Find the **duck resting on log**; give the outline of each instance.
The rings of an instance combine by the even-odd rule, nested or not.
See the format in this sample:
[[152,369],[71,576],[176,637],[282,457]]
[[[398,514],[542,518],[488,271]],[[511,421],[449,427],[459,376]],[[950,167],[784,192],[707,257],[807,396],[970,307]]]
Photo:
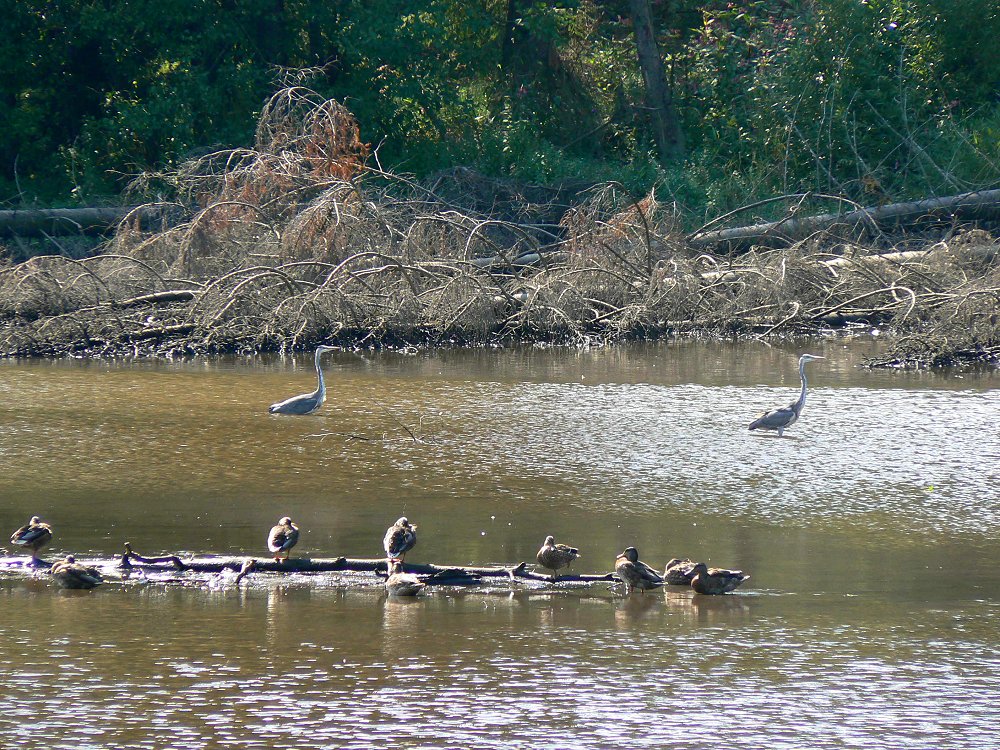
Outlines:
[[569,565],[580,556],[579,549],[563,544],[555,544],[554,536],[548,535],[536,556],[537,561],[542,567],[552,571],[552,581],[556,580],[558,570]]
[[28,523],[13,532],[10,539],[11,543],[31,551],[32,555],[32,563],[39,563],[38,552],[50,542],[53,536],[52,527],[47,523],[42,522],[39,516],[32,516]]
[[[254,573],[369,573],[385,582],[392,574],[413,575],[424,587],[434,585],[463,586],[480,584],[486,579],[500,579],[551,584],[554,577],[530,569],[524,561],[514,565],[466,566],[446,566],[427,563],[405,563],[400,560],[347,558],[342,556],[332,558],[258,559],[251,557],[202,556],[184,559],[176,555],[146,557],[135,552],[127,541],[118,566],[125,581],[134,573],[151,574],[172,574],[188,572],[198,574],[236,573],[235,583]],[[615,573],[567,574],[558,577],[559,582],[576,583],[625,582],[627,592],[637,589],[641,592],[670,583],[685,583],[674,576],[691,576],[690,588],[697,593],[727,593],[742,584],[750,576],[739,571],[709,568],[703,564],[694,564],[689,560],[671,560],[662,576],[640,560],[635,547],[629,547],[615,559]],[[53,563],[38,560],[28,563],[18,557],[0,557],[0,571],[23,572],[27,574],[41,566],[56,572],[56,566],[80,564],[69,558]],[[166,581],[181,582],[181,578],[170,576]]]
[[50,574],[61,587],[68,589],[92,589],[104,582],[103,578],[96,568],[90,567],[77,562],[73,555],[69,555],[57,562],[50,569]]

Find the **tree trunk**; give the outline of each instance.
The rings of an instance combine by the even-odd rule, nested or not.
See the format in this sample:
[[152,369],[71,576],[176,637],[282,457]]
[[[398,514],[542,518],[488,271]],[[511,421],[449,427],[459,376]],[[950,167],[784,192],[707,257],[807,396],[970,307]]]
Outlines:
[[141,207],[100,207],[84,208],[0,210],[0,236],[38,237],[76,235],[76,234],[97,235],[105,234],[125,217],[131,214],[138,218],[142,226],[148,226],[155,220],[163,217],[166,212],[163,206],[143,206]]
[[684,138],[679,118],[670,89],[667,85],[662,57],[654,36],[649,0],[630,0],[629,5],[634,31],[639,65],[646,90],[646,103],[652,115],[655,135],[660,156],[664,162],[678,161],[684,157]]
[[[130,544],[126,542],[124,554],[120,558],[119,567],[127,570],[140,569],[151,571],[188,571],[206,573],[215,573],[230,570],[245,576],[252,572],[304,573],[337,572],[343,571],[368,572],[384,576],[388,572],[385,558],[355,559],[343,557],[320,559],[294,558],[281,562],[251,558],[203,559],[182,560],[179,556],[144,557],[133,551]],[[531,571],[524,562],[511,566],[444,566],[432,564],[407,562],[403,565],[405,572],[426,576],[425,583],[441,585],[467,585],[478,583],[481,578],[521,579],[548,582],[552,581],[551,575]],[[588,582],[616,581],[614,574],[584,574],[566,573],[557,577],[561,581]],[[28,563],[26,558],[0,558],[0,564],[16,565]]]
[[865,208],[841,214],[829,213],[811,216],[789,218],[784,220],[700,233],[685,238],[690,245],[697,248],[721,246],[730,252],[742,251],[754,246],[780,247],[805,238],[817,232],[828,232],[847,237],[856,237],[873,228],[907,227],[914,229],[937,222],[950,222],[956,219],[971,220],[991,220],[1000,217],[1000,188],[937,198]]

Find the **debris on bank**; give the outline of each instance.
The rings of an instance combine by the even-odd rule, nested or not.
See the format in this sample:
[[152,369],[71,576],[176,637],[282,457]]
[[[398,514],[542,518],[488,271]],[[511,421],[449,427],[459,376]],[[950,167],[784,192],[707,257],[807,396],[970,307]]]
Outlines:
[[[515,186],[503,184],[504,201],[491,204],[482,197],[483,183],[467,170],[456,170],[425,184],[365,166],[369,148],[360,141],[357,122],[343,106],[300,88],[278,92],[262,114],[255,147],[208,154],[154,180],[169,186],[177,201],[157,205],[161,222],[140,220],[149,210],[126,216],[100,253],[91,257],[41,256],[0,266],[0,356],[174,356],[310,349],[320,342],[356,347],[502,345],[530,342],[616,341],[690,334],[765,336],[877,327],[901,338],[883,366],[972,360],[994,365],[1000,338],[998,241],[987,230],[937,224],[932,234],[886,236],[869,227],[865,236],[829,230],[775,248],[775,225],[759,245],[743,241],[739,252],[705,243],[705,232],[684,236],[675,208],[649,196],[637,201],[616,184],[524,195],[519,207]],[[476,195],[475,208],[461,201],[462,194]]]

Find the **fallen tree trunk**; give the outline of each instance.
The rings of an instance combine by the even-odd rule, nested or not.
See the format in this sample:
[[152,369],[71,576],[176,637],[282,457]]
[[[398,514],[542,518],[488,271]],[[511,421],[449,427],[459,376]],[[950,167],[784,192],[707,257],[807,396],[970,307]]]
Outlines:
[[[280,562],[271,560],[264,561],[253,558],[233,558],[222,560],[182,560],[179,556],[147,557],[136,554],[127,543],[120,564],[120,568],[168,571],[191,571],[217,573],[227,570],[240,572],[244,575],[250,572],[287,573],[352,572],[369,572],[378,575],[387,575],[387,563],[385,559],[355,559],[340,557],[323,559],[295,558]],[[428,576],[426,583],[441,585],[459,585],[476,583],[482,578],[517,578],[540,581],[552,581],[552,577],[528,570],[525,561],[513,566],[443,566],[434,564],[404,563],[404,572]],[[616,580],[612,574],[568,574],[557,577],[557,581],[595,582]]]
[[1000,218],[1000,190],[995,189],[937,198],[865,208],[845,213],[829,213],[798,218],[792,217],[778,221],[706,232],[698,232],[686,238],[690,245],[697,248],[721,246],[730,252],[744,251],[753,246],[779,247],[808,237],[819,231],[833,232],[854,238],[864,233],[865,229],[894,227],[926,219],[943,220],[959,219],[972,220],[984,220]]
[[[103,564],[99,560],[95,564],[100,567],[117,567],[123,571],[215,573],[236,572],[238,582],[252,573],[306,573],[349,572],[370,573],[383,578],[387,576],[387,563],[384,558],[354,559],[341,556],[333,558],[293,558],[282,562],[245,557],[184,559],[175,555],[147,557],[137,554],[127,542],[124,551],[118,561],[110,560]],[[614,582],[618,580],[612,573],[598,574],[564,574],[556,578],[530,570],[524,561],[512,566],[447,566],[425,563],[404,563],[404,572],[418,574],[428,585],[475,585],[485,578],[507,579],[513,581],[517,579],[542,582]],[[0,566],[8,570],[19,571],[47,570],[53,563],[44,560],[34,561],[26,557],[0,557]]]
[[167,304],[175,302],[185,302],[193,300],[197,295],[195,291],[186,289],[179,290],[170,290],[138,296],[112,303],[116,308],[126,308],[144,305],[150,305]]
[[140,206],[94,207],[51,209],[28,209],[0,210],[0,235],[7,236],[34,237],[84,234],[89,235],[100,235],[106,233],[123,219],[133,213],[143,225],[160,218],[163,214],[161,206],[155,205]]

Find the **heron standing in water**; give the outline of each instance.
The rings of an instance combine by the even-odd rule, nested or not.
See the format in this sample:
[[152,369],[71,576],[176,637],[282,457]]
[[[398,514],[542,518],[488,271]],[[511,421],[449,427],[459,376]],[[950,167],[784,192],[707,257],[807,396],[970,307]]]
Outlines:
[[749,425],[749,430],[753,431],[758,429],[765,430],[777,431],[778,437],[782,437],[784,430],[796,422],[805,403],[807,383],[805,373],[805,366],[807,362],[818,359],[825,359],[821,356],[808,354],[803,354],[799,360],[799,371],[801,383],[801,392],[799,398],[789,406],[767,411]]
[[319,409],[325,401],[326,395],[326,390],[320,362],[320,357],[323,353],[334,350],[336,347],[321,345],[315,349],[315,366],[318,382],[317,389],[313,392],[292,397],[283,401],[273,404],[269,408],[269,413],[277,414],[307,415]]

